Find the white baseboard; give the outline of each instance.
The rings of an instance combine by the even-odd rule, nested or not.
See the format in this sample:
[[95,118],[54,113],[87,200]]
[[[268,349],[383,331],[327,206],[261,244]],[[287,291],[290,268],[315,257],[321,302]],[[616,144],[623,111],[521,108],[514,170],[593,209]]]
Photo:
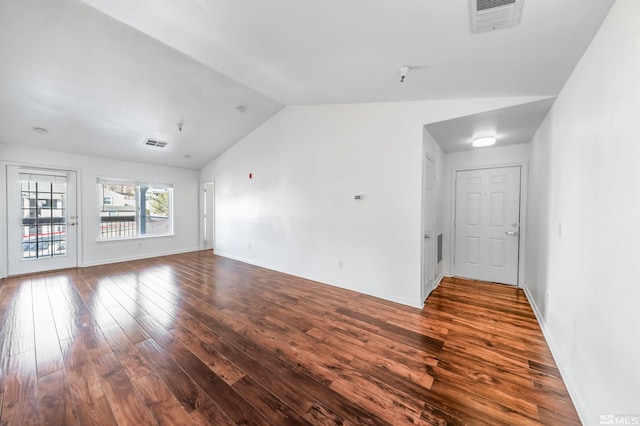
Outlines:
[[339,288],[357,292],[381,299],[392,302],[397,303],[415,308],[422,309],[424,304],[422,302],[386,294],[380,294],[372,292],[364,292],[360,289],[323,281],[315,277],[303,274],[297,271],[293,271],[277,266],[256,261],[221,251],[213,251],[216,255],[267,269],[294,276]]
[[147,259],[157,257],[179,254],[197,251],[201,250],[197,247],[192,248],[175,250],[145,254],[137,256],[128,256],[120,258],[102,259],[98,261],[88,262],[82,262],[81,267],[86,267],[103,265],[108,264],[124,262],[129,261]]
[[540,311],[530,291],[525,283],[521,286],[526,296],[540,326],[544,337],[547,344],[550,349],[553,358],[556,364],[580,419],[582,424],[588,424],[586,421],[587,418],[584,401],[580,397],[576,385],[563,367],[559,360],[557,347],[555,343]]

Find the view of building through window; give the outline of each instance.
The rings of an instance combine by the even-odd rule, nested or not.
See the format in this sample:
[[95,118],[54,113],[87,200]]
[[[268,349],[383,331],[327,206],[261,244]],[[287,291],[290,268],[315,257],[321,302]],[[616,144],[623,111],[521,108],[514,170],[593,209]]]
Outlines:
[[21,226],[22,230],[22,259],[35,259],[45,257],[66,255],[66,179],[59,176],[36,175],[22,174],[20,183],[22,202]]
[[168,235],[172,234],[172,188],[168,186],[140,183],[135,184],[114,182],[99,180],[98,185],[102,202],[100,209],[100,239],[127,238],[139,236]]

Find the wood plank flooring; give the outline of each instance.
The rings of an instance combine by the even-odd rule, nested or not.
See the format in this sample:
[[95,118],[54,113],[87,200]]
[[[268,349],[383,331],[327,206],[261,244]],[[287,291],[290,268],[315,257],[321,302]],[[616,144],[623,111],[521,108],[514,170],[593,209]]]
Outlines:
[[0,280],[0,424],[5,425],[187,425],[303,425],[346,425],[579,424],[578,417],[523,291],[505,286],[447,278],[431,295],[423,311],[215,256],[210,252],[196,252],[180,255]]

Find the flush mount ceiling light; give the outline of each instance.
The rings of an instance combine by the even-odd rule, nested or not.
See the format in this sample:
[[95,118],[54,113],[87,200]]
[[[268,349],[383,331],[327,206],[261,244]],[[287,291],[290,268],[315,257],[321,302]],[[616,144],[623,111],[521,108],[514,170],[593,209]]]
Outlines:
[[472,145],[474,147],[485,147],[493,145],[497,142],[495,136],[488,136],[486,137],[482,137],[474,139]]

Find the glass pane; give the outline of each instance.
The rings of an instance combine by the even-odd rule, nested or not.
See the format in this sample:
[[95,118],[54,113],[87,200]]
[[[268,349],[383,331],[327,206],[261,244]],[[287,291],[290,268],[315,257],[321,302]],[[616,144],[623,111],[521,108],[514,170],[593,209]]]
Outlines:
[[[23,259],[49,258],[55,256],[66,255],[66,183],[61,183],[61,176],[51,176],[29,175],[29,181],[20,181],[22,204],[22,245]],[[56,192],[52,192],[55,186]],[[53,181],[59,182],[54,184]]]
[[133,237],[137,235],[136,216],[136,186],[132,185],[116,185],[98,184],[100,195],[99,199],[103,201],[100,207],[100,239]]
[[[161,235],[171,233],[170,224],[170,196],[168,188],[158,188],[148,187],[145,192],[141,187],[141,193],[145,195],[145,217],[140,219],[144,221],[146,234],[153,235]],[[141,223],[141,229],[143,228]]]
[[55,183],[53,184],[52,185],[52,190],[54,193],[65,194],[66,192],[66,184]]

